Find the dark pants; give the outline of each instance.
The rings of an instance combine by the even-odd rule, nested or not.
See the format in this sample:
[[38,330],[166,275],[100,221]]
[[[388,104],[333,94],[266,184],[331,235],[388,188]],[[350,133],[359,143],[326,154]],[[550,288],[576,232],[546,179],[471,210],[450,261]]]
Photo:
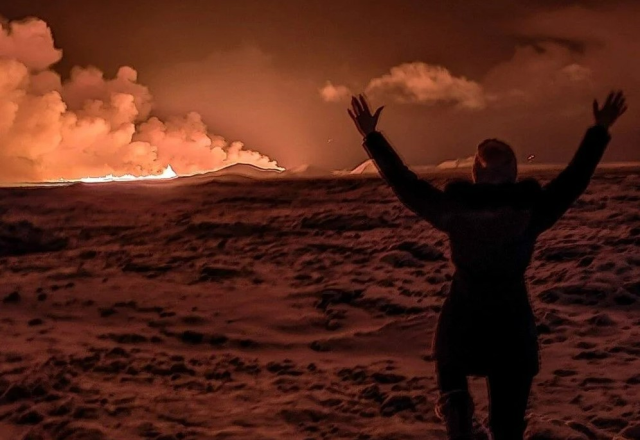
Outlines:
[[[518,374],[518,372],[488,374],[487,379],[489,393],[490,427],[495,440],[522,440],[526,425],[524,418],[533,377],[528,374]],[[442,368],[438,366],[438,384],[441,394],[456,391],[462,391],[469,393],[466,375],[452,368]]]

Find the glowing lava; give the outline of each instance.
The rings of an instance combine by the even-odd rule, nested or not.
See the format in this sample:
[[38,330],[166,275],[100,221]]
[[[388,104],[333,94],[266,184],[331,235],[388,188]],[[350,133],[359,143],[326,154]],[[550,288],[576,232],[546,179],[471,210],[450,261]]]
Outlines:
[[105,176],[99,177],[87,177],[79,179],[73,181],[77,182],[94,183],[128,181],[153,180],[157,180],[172,179],[178,177],[170,165],[160,174],[156,175],[135,176],[130,174],[126,174],[121,176],[115,176],[111,174]]

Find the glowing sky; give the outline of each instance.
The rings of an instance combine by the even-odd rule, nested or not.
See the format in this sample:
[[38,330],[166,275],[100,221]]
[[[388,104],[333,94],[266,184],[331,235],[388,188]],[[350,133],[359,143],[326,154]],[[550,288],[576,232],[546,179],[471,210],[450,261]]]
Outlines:
[[106,77],[102,71],[94,67],[73,67],[68,78],[63,78],[50,68],[62,57],[62,51],[57,48],[47,23],[36,17],[10,21],[0,29],[0,182],[25,182],[75,180],[91,177],[114,176],[156,176],[174,168],[179,176],[217,170],[240,162],[264,168],[279,168],[275,161],[255,151],[247,150],[241,141],[229,142],[209,129],[196,111],[161,118],[150,114],[154,104],[152,95],[147,87],[139,83],[136,70],[128,66],[121,67],[113,77]]
[[94,65],[112,78],[121,66],[131,66],[138,72],[138,82],[149,87],[154,100],[150,113],[164,119],[197,110],[210,131],[227,139],[236,139],[290,168],[307,162],[327,168],[353,167],[365,158],[358,136],[346,113],[346,94],[366,90],[374,105],[387,104],[380,126],[411,164],[428,164],[472,154],[477,143],[487,137],[500,137],[513,145],[522,161],[532,152],[540,162],[568,161],[585,128],[591,123],[591,99],[602,98],[610,88],[623,88],[628,94],[629,111],[613,130],[614,140],[604,160],[640,160],[638,117],[640,113],[640,30],[636,23],[640,8],[638,1],[444,1],[293,0],[136,2],[74,1],[55,2],[27,0],[0,5],[0,14],[10,21],[36,15],[48,24],[64,57],[53,68],[66,79],[74,66]]

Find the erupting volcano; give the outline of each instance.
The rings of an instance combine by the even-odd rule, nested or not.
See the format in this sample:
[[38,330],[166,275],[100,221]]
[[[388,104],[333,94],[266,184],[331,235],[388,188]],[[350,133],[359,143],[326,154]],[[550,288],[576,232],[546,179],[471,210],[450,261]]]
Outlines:
[[640,0],[496,1],[383,0],[375,1],[228,0],[196,1],[13,0],[0,2],[0,415],[0,440],[268,440],[448,440],[465,438],[507,440],[640,440],[640,103]]
[[172,179],[178,176],[177,175],[170,165],[161,173],[156,175],[151,175],[135,176],[130,174],[126,174],[119,176],[110,175],[99,177],[86,177],[77,180],[86,183],[97,183],[117,181],[149,180],[159,180]]
[[132,67],[121,67],[114,78],[106,78],[99,69],[92,67],[73,67],[69,79],[64,80],[51,68],[62,58],[62,51],[55,47],[51,30],[44,21],[36,18],[4,24],[0,32],[0,150],[0,182],[26,182],[76,181],[95,182],[119,180],[162,179],[213,171],[238,163],[250,164],[263,169],[281,169],[274,160],[255,151],[246,150],[240,141],[227,142],[223,137],[211,134],[199,114],[194,112],[162,120],[152,115],[153,100],[148,88],[137,82],[137,73]]

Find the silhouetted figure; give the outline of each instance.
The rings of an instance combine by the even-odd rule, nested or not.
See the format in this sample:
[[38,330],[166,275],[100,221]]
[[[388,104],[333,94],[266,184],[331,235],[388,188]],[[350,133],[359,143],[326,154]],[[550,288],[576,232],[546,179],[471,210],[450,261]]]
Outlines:
[[443,304],[433,343],[440,394],[435,411],[444,420],[450,440],[473,439],[473,401],[468,391],[467,376],[487,376],[490,401],[490,427],[495,440],[521,440],[526,426],[524,418],[533,377],[539,372],[539,357],[536,327],[524,277],[525,271],[530,262],[538,236],[553,225],[585,190],[610,139],[608,129],[626,109],[623,92],[612,92],[601,109],[595,100],[593,106],[596,124],[589,128],[572,161],[555,179],[542,187],[534,178],[517,181],[517,163],[515,154],[507,144],[492,138],[478,145],[473,168],[473,182],[459,181],[449,183],[442,192],[410,171],[376,127],[382,106],[372,115],[363,96],[352,99],[352,108],[349,113],[364,138],[365,149],[397,196],[408,208],[449,236],[452,260],[455,270],[448,295]]

